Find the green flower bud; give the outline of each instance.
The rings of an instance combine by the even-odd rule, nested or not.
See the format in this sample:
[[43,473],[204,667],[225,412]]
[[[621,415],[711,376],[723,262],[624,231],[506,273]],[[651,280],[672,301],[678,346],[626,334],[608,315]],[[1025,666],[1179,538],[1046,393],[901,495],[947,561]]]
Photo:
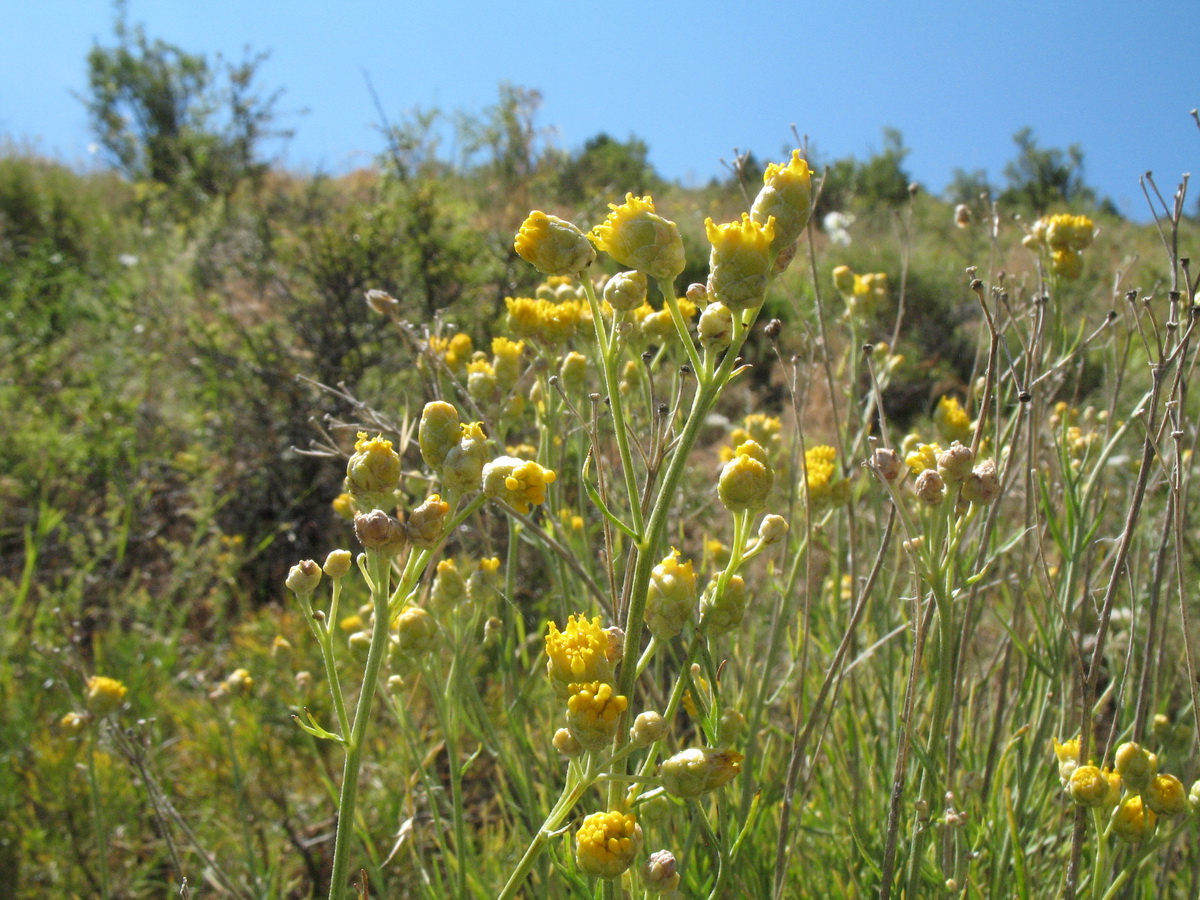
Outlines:
[[422,456],[427,465],[434,471],[440,471],[448,453],[458,444],[462,435],[461,422],[458,412],[451,404],[441,401],[436,401],[425,404],[418,430],[418,440]]
[[719,576],[713,576],[701,601],[702,625],[712,633],[728,633],[742,623],[747,603],[747,594],[744,581],[741,576],[734,575],[730,578],[725,590],[717,594]]
[[1130,796],[1116,811],[1111,820],[1111,831],[1121,840],[1127,843],[1139,843],[1145,838],[1148,832],[1152,832],[1156,819],[1155,812],[1144,807],[1142,796]]
[[588,363],[587,357],[575,351],[570,351],[563,358],[560,370],[560,376],[563,384],[567,391],[575,394],[582,393],[585,386]]
[[1115,756],[1116,768],[1124,784],[1130,791],[1139,793],[1149,787],[1157,770],[1156,760],[1136,742],[1125,742],[1117,750]]
[[698,323],[698,335],[702,347],[719,351],[728,347],[732,341],[733,329],[733,314],[729,307],[720,302],[714,302],[707,305],[701,314]]
[[285,582],[286,587],[294,593],[300,596],[307,596],[313,594],[321,579],[321,570],[313,560],[303,560],[291,568]]
[[660,640],[668,640],[679,634],[683,627],[693,616],[696,604],[696,579],[691,561],[679,562],[679,551],[672,549],[671,553],[653,568],[644,611],[644,618],[652,634]]
[[350,550],[333,550],[328,555],[322,568],[324,573],[335,580],[345,576],[350,570],[353,558]]
[[1077,804],[1091,808],[1099,808],[1105,805],[1109,790],[1109,783],[1107,778],[1097,766],[1091,765],[1085,765],[1077,767],[1069,778],[1067,789],[1072,798]]
[[685,251],[676,224],[657,215],[651,197],[638,198],[629,193],[624,204],[610,204],[610,213],[604,223],[595,227],[589,235],[595,245],[623,265],[665,282],[672,282],[685,268]]
[[806,161],[800,158],[800,150],[794,150],[788,165],[769,164],[764,174],[764,185],[755,199],[751,209],[750,217],[752,221],[765,225],[772,216],[775,220],[771,249],[773,255],[779,255],[783,249],[796,242],[808,222],[812,206],[811,185],[811,174]]
[[467,585],[453,559],[443,559],[437,564],[435,577],[430,593],[430,607],[439,614],[457,609],[467,598]]
[[736,311],[758,308],[765,298],[766,287],[772,264],[771,246],[774,235],[774,219],[768,218],[765,223],[756,223],[744,212],[740,222],[715,225],[711,218],[705,220],[706,234],[712,246],[710,257],[710,271],[707,283],[707,295]]
[[354,526],[356,535],[362,545],[369,550],[375,550],[390,556],[396,555],[402,551],[407,541],[407,533],[404,525],[381,510],[376,509],[368,513],[355,515]]
[[391,443],[381,437],[369,439],[365,432],[358,432],[355,452],[348,460],[346,482],[348,491],[356,504],[361,508],[367,509],[387,506],[399,482],[401,471],[401,462]]
[[725,784],[741,771],[742,755],[730,750],[718,750],[707,748],[692,748],[676,754],[662,763],[659,773],[665,792],[681,799],[694,799]]
[[409,606],[399,614],[393,639],[401,654],[411,657],[423,656],[434,647],[438,636],[438,626],[436,621],[426,610],[416,606]]
[[723,505],[733,513],[760,508],[766,504],[773,482],[773,473],[769,465],[765,451],[756,441],[747,441],[736,448],[734,457],[724,465],[718,484],[718,494]]
[[651,854],[639,871],[642,883],[648,893],[661,894],[675,891],[680,882],[680,875],[677,868],[677,862],[673,854],[668,850],[663,849]]
[[1181,782],[1176,776],[1169,774],[1157,774],[1143,792],[1143,798],[1146,804],[1155,814],[1166,817],[1178,815],[1186,811],[1188,805],[1185,790]]
[[661,715],[655,711],[647,711],[639,714],[636,718],[630,730],[630,742],[636,746],[643,747],[663,739],[667,732],[667,724]]
[[946,484],[953,485],[961,483],[966,480],[971,473],[971,467],[974,460],[974,455],[970,447],[954,441],[948,449],[940,453],[937,457],[937,469],[938,473]]
[[615,311],[628,311],[638,308],[646,301],[647,293],[647,279],[644,273],[636,271],[623,271],[609,279],[604,288],[603,297]]
[[408,538],[414,547],[427,550],[433,549],[442,539],[446,520],[450,507],[435,493],[427,498],[425,502],[411,512],[405,525]]
[[517,253],[544,274],[552,276],[576,276],[590,266],[595,259],[595,251],[581,230],[571,223],[536,210],[530,213],[520,228],[515,238],[514,247]]

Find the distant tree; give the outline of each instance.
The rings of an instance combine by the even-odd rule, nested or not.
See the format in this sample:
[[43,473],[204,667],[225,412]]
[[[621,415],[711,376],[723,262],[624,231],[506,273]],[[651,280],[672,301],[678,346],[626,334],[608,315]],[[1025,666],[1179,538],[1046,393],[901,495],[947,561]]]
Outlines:
[[883,131],[884,149],[861,163],[853,157],[846,157],[835,161],[826,167],[826,178],[816,212],[822,218],[828,211],[845,210],[853,206],[877,207],[898,205],[906,200],[911,177],[902,164],[911,151],[904,144],[902,133],[897,129],[887,126]]
[[619,141],[603,132],[588,140],[580,151],[568,158],[559,170],[559,194],[566,203],[581,204],[600,196],[606,197],[627,192],[642,194],[652,191],[661,181],[648,161],[648,146],[643,140],[631,136],[626,142]]
[[1019,151],[1017,158],[1006,165],[1004,171],[1007,184],[999,199],[1002,204],[1028,210],[1041,215],[1055,205],[1082,204],[1093,205],[1096,201],[1096,194],[1083,180],[1084,153],[1078,144],[1073,144],[1064,151],[1058,148],[1042,148],[1037,145],[1032,129],[1027,127],[1017,132],[1012,138]]
[[260,95],[254,81],[265,55],[252,55],[240,63],[210,62],[204,55],[191,53],[160,40],[149,40],[141,26],[128,26],[123,3],[117,4],[116,47],[93,47],[87,57],[89,92],[84,99],[92,129],[108,159],[130,179],[151,181],[193,201],[231,194],[242,181],[261,177],[267,166],[256,157],[264,137],[286,133],[274,130],[276,93]]
[[978,169],[970,171],[959,168],[955,168],[952,178],[944,193],[946,200],[951,203],[973,205],[979,203],[981,195],[985,194],[992,198],[996,196],[995,188],[990,184],[986,171]]

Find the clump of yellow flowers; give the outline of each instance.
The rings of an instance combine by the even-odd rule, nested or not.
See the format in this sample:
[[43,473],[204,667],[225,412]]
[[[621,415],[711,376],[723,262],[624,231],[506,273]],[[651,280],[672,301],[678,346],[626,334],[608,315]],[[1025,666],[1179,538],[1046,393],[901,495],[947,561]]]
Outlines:
[[1027,248],[1048,253],[1050,271],[1057,276],[1072,280],[1078,278],[1082,271],[1083,260],[1082,251],[1092,244],[1096,229],[1093,221],[1085,215],[1057,214],[1038,219],[1023,242]]
[[642,830],[633,814],[614,811],[593,813],[584,819],[576,835],[576,863],[585,875],[616,879],[630,867],[642,844]]
[[630,192],[623,204],[610,204],[610,212],[605,221],[594,228],[588,236],[598,248],[623,265],[661,281],[670,282],[682,272],[685,266],[685,253],[682,241],[676,224],[656,214],[652,196],[636,197]]
[[612,682],[613,672],[608,654],[609,636],[601,626],[599,616],[589,619],[582,615],[570,615],[564,630],[560,631],[556,623],[551,620],[545,639],[545,646],[547,658],[547,674],[556,694],[565,699],[570,696],[570,684],[589,682]]

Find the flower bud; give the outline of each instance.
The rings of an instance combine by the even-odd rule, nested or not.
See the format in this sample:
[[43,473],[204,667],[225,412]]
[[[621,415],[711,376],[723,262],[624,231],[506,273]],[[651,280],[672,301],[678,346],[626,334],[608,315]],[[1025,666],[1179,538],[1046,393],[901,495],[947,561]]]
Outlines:
[[945,484],[940,474],[934,469],[925,469],[918,477],[914,486],[914,490],[918,498],[928,506],[936,506],[942,503],[945,493]]
[[353,657],[360,662],[365,660],[369,654],[372,638],[371,632],[363,630],[351,632],[347,639],[349,649]]
[[513,245],[517,253],[543,273],[550,276],[575,276],[588,268],[595,260],[595,251],[581,230],[571,223],[537,210],[531,212],[519,229]]
[[718,743],[720,747],[728,747],[737,741],[747,726],[747,721],[744,715],[736,709],[728,707],[721,714],[718,731]]
[[313,677],[310,671],[305,670],[297,671],[294,677],[294,681],[297,689],[302,695],[307,695],[311,689],[313,684]]
[[282,635],[276,635],[272,642],[271,657],[285,663],[291,659],[294,649],[290,641]]
[[1109,783],[1107,778],[1097,766],[1091,765],[1078,766],[1071,775],[1067,787],[1069,794],[1077,804],[1091,808],[1098,808],[1104,806],[1109,790]]
[[637,747],[647,746],[663,739],[667,732],[667,724],[661,715],[655,711],[647,711],[639,714],[636,718],[630,730],[630,741]]
[[359,432],[355,446],[355,452],[348,461],[346,483],[353,500],[361,508],[384,507],[398,485],[401,472],[401,462],[391,443],[380,436],[369,440],[365,432]]
[[974,455],[970,447],[954,441],[948,449],[940,453],[937,458],[937,470],[946,484],[953,485],[958,484],[966,480],[971,472],[971,466],[974,460]]
[[605,651],[606,657],[610,663],[617,663],[623,658],[625,634],[624,630],[619,627],[614,625],[603,629],[608,641]]
[[618,878],[630,867],[642,844],[642,831],[633,814],[611,811],[591,814],[584,819],[576,835],[576,864],[585,875],[609,878]]
[[680,875],[678,871],[676,857],[668,850],[663,849],[652,853],[639,870],[641,881],[647,892],[654,894],[665,893],[676,890],[680,882]]
[[450,508],[448,504],[441,500],[440,495],[433,494],[410,514],[405,524],[406,535],[414,547],[427,550],[434,549],[442,538],[446,519]]
[[422,656],[433,648],[438,636],[438,626],[436,621],[423,607],[409,606],[400,613],[397,620],[394,640],[400,653],[412,657]]
[[710,257],[710,270],[706,287],[708,296],[735,311],[758,308],[763,303],[772,262],[771,246],[774,235],[774,219],[769,217],[764,223],[753,222],[748,214],[743,213],[741,221],[717,225],[709,217],[705,222],[706,235],[712,246]]
[[769,164],[764,173],[764,185],[754,200],[750,215],[751,220],[760,224],[766,224],[772,216],[775,220],[771,250],[772,256],[777,256],[786,248],[797,241],[808,222],[812,206],[811,185],[811,174],[806,161],[800,158],[800,150],[794,150],[787,165]]
[[430,592],[429,604],[431,609],[438,614],[455,610],[467,599],[467,585],[453,559],[443,559],[437,564],[435,577]]
[[728,633],[738,626],[743,620],[747,602],[747,595],[744,581],[741,576],[732,576],[723,591],[718,594],[719,576],[714,575],[704,593],[701,603],[702,625],[712,633]]
[[890,483],[896,481],[902,475],[904,467],[900,458],[894,449],[888,448],[877,448],[872,455],[871,466],[884,480]]
[[993,459],[988,459],[973,468],[972,472],[964,482],[962,488],[962,495],[963,499],[973,503],[991,503],[999,497],[1000,491],[1000,483]]
[[121,681],[105,676],[92,676],[87,679],[85,701],[88,711],[97,718],[102,718],[119,710],[124,702],[128,689]]
[[1166,817],[1182,814],[1187,808],[1187,796],[1181,782],[1176,776],[1169,774],[1157,774],[1143,793],[1143,798],[1146,804],[1155,814]]
[[584,753],[585,749],[573,735],[568,728],[559,728],[554,735],[552,741],[554,747],[559,753],[568,758],[576,758]]
[[351,551],[338,549],[330,552],[327,557],[322,569],[326,575],[335,580],[345,576],[350,571],[353,557]]
[[491,344],[493,356],[492,365],[498,384],[505,390],[511,389],[522,373],[521,357],[525,345],[523,341],[515,341],[503,336],[494,337]]
[[402,551],[407,540],[406,527],[395,518],[376,508],[369,513],[355,515],[354,526],[356,536],[364,547],[370,550],[376,550],[386,555],[394,556]]
[[671,553],[652,569],[644,612],[645,621],[652,634],[660,640],[668,640],[679,634],[683,627],[692,617],[696,602],[696,579],[691,561],[679,562],[679,551],[672,549]]
[[702,347],[718,351],[725,349],[731,344],[733,332],[733,314],[729,307],[720,302],[712,302],[706,306],[700,316],[698,324],[698,335]]
[[83,731],[86,726],[87,721],[85,717],[74,711],[66,713],[60,720],[58,724],[60,729],[68,734],[77,734]]
[[790,528],[783,516],[775,514],[767,514],[760,524],[758,533],[760,542],[765,546],[773,545],[781,541]]
[[541,467],[538,463],[501,455],[483,467],[482,475],[483,492],[488,496],[508,503],[522,514],[529,514],[532,505],[540,505],[546,501],[546,486],[556,481],[556,472]]
[[734,452],[733,458],[725,464],[718,481],[718,494],[723,505],[733,513],[760,508],[766,504],[773,482],[774,475],[769,465],[766,452],[757,442],[751,440],[740,444]]
[[440,471],[448,453],[458,444],[462,434],[461,423],[458,412],[454,406],[443,401],[434,401],[426,404],[423,410],[418,431],[418,440],[422,456],[427,465],[434,471]]
[[399,301],[385,291],[376,289],[366,291],[365,296],[366,302],[373,312],[383,315],[390,315],[399,308]]
[[304,560],[291,567],[285,583],[286,587],[294,593],[300,596],[308,596],[314,592],[321,579],[321,570],[313,560]]
[[586,356],[575,351],[570,351],[563,358],[560,370],[560,375],[563,385],[568,392],[576,394],[582,393],[586,383],[588,360]]
[[624,204],[609,204],[611,210],[604,223],[595,227],[589,235],[595,245],[623,265],[665,282],[672,282],[685,268],[685,251],[676,224],[656,214],[651,196],[640,198],[628,193]]
[[965,204],[959,204],[955,207],[954,214],[954,223],[958,228],[963,229],[969,227],[972,221],[972,215],[969,207]]
[[1127,742],[1119,746],[1115,755],[1116,768],[1127,788],[1131,791],[1139,793],[1149,787],[1156,773],[1156,765],[1150,754],[1135,742]]
[[630,311],[638,308],[646,301],[647,293],[647,279],[644,273],[636,271],[623,271],[610,278],[604,288],[603,297],[615,311]]
[[725,784],[741,771],[742,755],[730,750],[718,750],[707,748],[692,748],[676,754],[662,763],[659,773],[665,792],[681,799],[694,799]]
[[476,359],[467,364],[467,391],[472,400],[479,404],[485,404],[495,399],[499,390],[499,384],[493,364],[485,359]]
[[855,275],[850,267],[846,265],[841,265],[834,268],[832,275],[834,286],[843,297],[848,297],[853,295],[855,291],[856,283]]
[[1113,815],[1111,822],[1112,833],[1126,843],[1139,843],[1145,838],[1148,832],[1153,830],[1156,818],[1154,811],[1144,808],[1142,797],[1135,795],[1126,799]]

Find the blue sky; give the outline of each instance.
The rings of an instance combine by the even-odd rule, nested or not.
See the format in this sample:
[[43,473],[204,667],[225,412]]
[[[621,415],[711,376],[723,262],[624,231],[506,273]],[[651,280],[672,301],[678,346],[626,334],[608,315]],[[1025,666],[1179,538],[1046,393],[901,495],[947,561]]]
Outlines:
[[[564,2],[429,2],[350,0],[335,4],[304,0],[129,0],[129,20],[185,50],[240,58],[246,47],[271,53],[261,70],[261,85],[285,89],[279,108],[296,135],[277,155],[292,168],[338,172],[366,164],[383,149],[364,75],[368,72],[392,121],[415,107],[478,112],[495,101],[500,81],[540,90],[544,99],[538,123],[554,129],[554,143],[571,150],[602,130],[622,140],[634,134],[649,143],[651,163],[665,176],[698,184],[721,172],[734,147],[753,149],[760,159],[779,159],[794,123],[826,160],[853,154],[861,159],[882,148],[882,127],[898,127],[912,151],[905,166],[928,190],[941,191],[956,168],[985,170],[996,183],[1014,152],[1012,133],[1029,125],[1041,146],[1081,145],[1086,154],[1085,178],[1129,215],[1146,217],[1137,177],[1151,169],[1165,194],[1200,160],[1200,133],[1188,112],[1200,104],[1200,57],[1193,47],[1200,15],[1198,0],[993,2],[754,2],[620,0],[588,6]],[[90,138],[79,94],[86,85],[85,57],[93,43],[112,43],[113,6],[80,0],[0,1],[0,135],[69,161],[87,163]]]

